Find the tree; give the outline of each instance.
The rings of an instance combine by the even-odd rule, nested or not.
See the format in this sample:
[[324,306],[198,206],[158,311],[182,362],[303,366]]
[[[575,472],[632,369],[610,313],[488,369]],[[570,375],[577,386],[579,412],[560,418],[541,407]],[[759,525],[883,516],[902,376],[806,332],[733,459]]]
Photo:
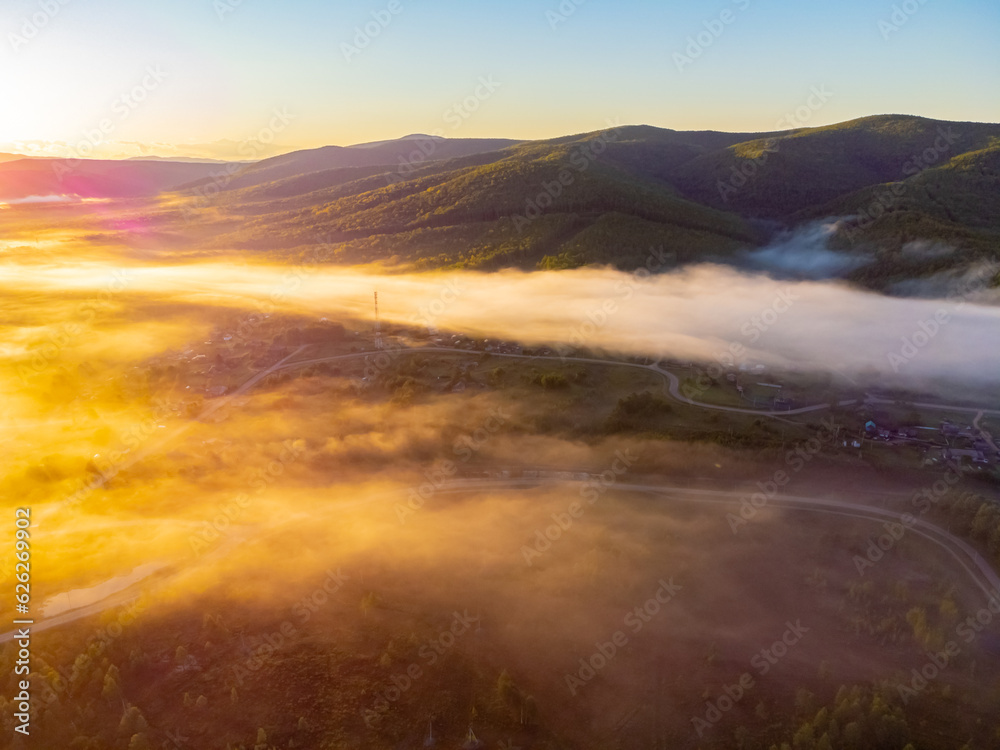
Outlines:
[[801,726],[794,736],[793,741],[793,747],[797,750],[814,750],[816,743],[814,730],[812,724],[807,722]]
[[104,698],[111,699],[117,696],[121,690],[117,678],[117,670],[113,664],[105,675],[103,681],[102,695]]
[[819,730],[825,730],[829,721],[829,712],[828,708],[824,706],[817,713],[813,721],[814,726]]
[[862,740],[863,734],[860,724],[857,722],[849,722],[844,728],[844,739],[847,747],[857,747]]
[[795,702],[796,708],[802,715],[810,715],[816,710],[814,706],[815,700],[815,695],[811,692],[803,688],[797,688],[796,693]]
[[988,504],[981,505],[972,522],[971,533],[973,537],[979,540],[987,540],[996,524],[994,516],[994,509]]
[[373,592],[369,592],[363,596],[361,600],[361,610],[364,615],[367,616],[369,611],[376,606],[378,600],[376,594]]
[[505,668],[499,676],[497,682],[497,693],[502,702],[506,704],[510,702],[516,691],[513,680]]
[[119,734],[130,737],[135,734],[142,732],[148,729],[148,724],[138,707],[134,706],[130,706],[124,713],[119,725]]
[[546,390],[564,389],[569,387],[569,381],[562,373],[556,372],[547,372],[535,378],[535,383],[539,385]]
[[537,703],[533,696],[529,695],[525,697],[523,704],[523,724],[530,725],[536,724],[538,720],[538,710]]

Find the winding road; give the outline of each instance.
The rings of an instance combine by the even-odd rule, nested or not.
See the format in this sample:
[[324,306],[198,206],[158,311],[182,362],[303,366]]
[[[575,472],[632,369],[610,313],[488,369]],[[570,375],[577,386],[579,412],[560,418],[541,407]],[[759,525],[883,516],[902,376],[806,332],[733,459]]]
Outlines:
[[[490,353],[490,357],[563,362],[580,362],[602,365],[630,367],[655,373],[665,378],[665,392],[678,402],[707,409],[779,418],[824,410],[834,407],[830,402],[790,410],[768,411],[702,403],[680,393],[681,381],[676,375],[657,366],[623,361],[588,358]],[[1000,593],[1000,578],[990,564],[964,540],[921,518],[916,518],[906,529],[947,550],[988,599]],[[779,495],[768,500],[770,505],[859,518],[873,521],[901,523],[901,515],[878,507],[821,498]],[[293,359],[308,347],[303,345],[273,365],[254,375],[232,393],[216,400],[200,414],[201,418],[216,412],[275,372],[317,364],[379,356],[379,352],[370,351],[299,360]],[[670,501],[732,503],[745,495],[732,491],[710,490],[652,484],[617,484],[614,489],[651,494]],[[436,491],[450,493],[482,490],[515,489],[542,484],[567,484],[566,472],[548,472],[554,476],[525,479],[495,480],[466,479],[448,481]],[[101,601],[35,622],[31,629],[37,632],[93,615],[135,599],[141,582]],[[180,426],[139,451],[118,467],[116,472],[135,463],[185,432],[190,424]],[[457,355],[480,353],[441,347],[387,350],[386,356],[434,353]],[[931,404],[914,404],[919,407],[975,412],[995,414],[1000,411]],[[210,554],[213,559],[248,537],[241,534]],[[17,631],[0,634],[0,643],[11,640]],[[49,508],[47,514],[54,512],[70,501],[62,501]],[[857,400],[838,401],[837,406],[853,405]],[[875,402],[894,403],[888,400],[868,398]],[[337,511],[349,508],[352,504],[337,506]],[[405,495],[409,488],[405,488],[398,494]]]
[[[786,410],[765,410],[718,405],[695,400],[683,395],[680,391],[681,381],[675,374],[661,368],[655,363],[649,365],[618,360],[578,357],[567,357],[488,352],[491,357],[571,363],[577,362],[609,366],[628,367],[656,373],[666,380],[665,393],[678,402],[706,409],[771,417],[784,417],[826,410],[835,406],[847,406],[857,403],[856,399],[840,401],[835,404],[826,403]],[[285,362],[275,369],[281,370],[310,365],[367,357],[380,356],[378,351],[364,352]],[[405,354],[438,353],[457,355],[477,356],[483,352],[440,347],[420,347],[409,349],[395,349],[384,352],[388,356],[399,356]]]
[[[857,518],[881,524],[890,523],[901,524],[905,529],[901,538],[909,534],[916,534],[946,551],[987,599],[1000,596],[1000,577],[988,561],[963,539],[930,522],[918,517],[903,525],[901,514],[874,506],[823,498],[788,495],[777,495],[766,502],[770,506]],[[541,485],[582,487],[598,478],[587,474],[587,479],[565,479],[567,474],[587,472],[547,471],[536,477],[504,479],[460,479],[445,481],[434,494],[454,494],[489,491],[525,489]],[[690,502],[723,504],[732,507],[748,494],[735,491],[713,490],[660,484],[618,483],[612,486],[615,491],[644,493],[666,502]],[[139,582],[98,602],[48,618],[35,621],[31,632],[42,631],[99,613],[135,600],[143,584]],[[407,487],[368,499],[339,504],[330,510],[331,515],[354,507],[408,497],[411,488]],[[241,527],[241,534],[228,536],[227,543],[213,550],[203,561],[223,557],[234,546],[254,537],[251,527]],[[12,640],[17,632],[13,630],[0,634],[0,644]],[[181,573],[174,571],[159,582],[163,585]],[[284,527],[271,528],[263,535],[278,534]],[[520,559],[520,551],[512,550],[512,560]],[[874,536],[881,536],[885,532],[880,525]],[[719,522],[727,522],[723,516]]]

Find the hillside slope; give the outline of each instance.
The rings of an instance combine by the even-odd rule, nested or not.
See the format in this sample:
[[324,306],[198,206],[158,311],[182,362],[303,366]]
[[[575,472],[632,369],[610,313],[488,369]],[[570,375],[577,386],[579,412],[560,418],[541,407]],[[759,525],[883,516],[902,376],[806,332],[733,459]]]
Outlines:
[[427,163],[398,181],[375,169],[326,170],[225,193],[222,204],[229,215],[243,216],[239,229],[220,238],[220,243],[265,251],[315,246],[319,238],[336,246],[337,259],[347,263],[379,260],[434,265],[488,267],[503,265],[576,265],[586,262],[607,262],[633,266],[654,245],[682,259],[693,260],[700,253],[713,251],[724,255],[737,249],[752,247],[762,236],[740,217],[689,201],[666,181],[631,169],[619,157],[603,158],[609,144],[621,137],[616,131],[603,131],[568,139],[515,145],[499,151]]
[[412,135],[397,140],[344,147],[330,146],[298,151],[262,160],[246,167],[232,177],[227,184],[228,189],[235,190],[262,185],[287,178],[340,169],[382,167],[383,172],[395,171],[404,176],[415,165],[420,165],[427,161],[446,159],[499,150],[514,145],[517,141],[506,139],[449,139],[433,136]]
[[[634,268],[656,247],[680,262],[725,258],[766,242],[769,228],[790,227],[824,217],[856,217],[843,223],[832,246],[877,255],[881,264],[914,240],[955,244],[951,262],[906,266],[902,275],[919,275],[1000,256],[1000,125],[942,122],[912,116],[884,115],[827,126],[774,133],[681,132],[644,126],[629,126],[542,141],[523,142],[434,140],[424,153],[413,138],[361,147],[333,147],[284,155],[246,167],[225,184],[214,203],[223,230],[215,246],[296,255],[324,247],[326,256],[341,262],[381,262],[422,267],[465,266],[488,268],[505,266],[560,268],[595,262]],[[388,158],[408,150],[417,156],[402,167]],[[885,266],[874,275],[898,276]],[[873,205],[882,202],[875,215],[865,218]]]

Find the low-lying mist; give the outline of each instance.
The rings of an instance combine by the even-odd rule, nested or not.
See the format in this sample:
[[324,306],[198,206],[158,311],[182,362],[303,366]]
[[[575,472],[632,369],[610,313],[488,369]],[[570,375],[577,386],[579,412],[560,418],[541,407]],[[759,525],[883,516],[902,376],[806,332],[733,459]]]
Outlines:
[[[448,740],[462,737],[470,712],[492,747],[502,731],[557,734],[574,747],[618,732],[622,747],[648,747],[651,737],[668,737],[675,747],[727,746],[731,724],[762,726],[807,690],[830,702],[837,686],[904,672],[924,659],[906,617],[920,606],[939,630],[953,625],[936,611],[944,597],[956,612],[976,611],[978,592],[944,551],[908,536],[861,586],[853,560],[879,525],[861,518],[805,515],[768,506],[737,534],[726,516],[782,466],[787,422],[750,426],[671,401],[667,409],[724,437],[752,429],[775,440],[742,450],[662,433],[605,429],[621,397],[664,388],[661,375],[633,368],[505,360],[466,350],[393,358],[375,383],[365,378],[375,288],[390,348],[402,329],[425,329],[627,355],[771,363],[796,368],[888,373],[910,382],[933,376],[978,383],[996,378],[999,310],[969,298],[897,299],[857,290],[838,280],[795,281],[708,263],[654,276],[594,268],[550,273],[379,275],[365,270],[214,262],[141,265],[92,252],[75,262],[49,256],[0,265],[0,388],[5,456],[0,492],[33,510],[33,602],[64,619],[47,630],[38,690],[62,667],[81,706],[94,697],[116,706],[109,731],[121,720],[106,677],[120,672],[129,700],[144,710],[158,744],[170,726],[193,734],[208,725],[236,747],[264,725],[281,746],[309,747],[291,693],[324,693],[309,718],[337,737],[371,737],[374,747],[421,741],[428,716]],[[845,450],[812,462],[786,490],[831,499],[877,490],[913,492],[927,477],[914,470],[875,471]],[[108,662],[83,679],[97,616],[118,626],[120,606],[142,591],[142,607],[98,657]],[[691,723],[746,673],[754,690],[717,728]],[[293,335],[330,335],[314,345],[341,358],[252,380],[288,356],[310,357]],[[805,635],[780,663],[761,668],[751,660],[787,634],[790,624]],[[379,698],[414,664],[423,670],[402,699],[382,711]],[[535,372],[562,368],[570,388],[547,390]],[[254,657],[276,632],[285,640],[257,667]],[[64,727],[56,709],[38,723]],[[663,490],[649,494],[627,486],[646,482]],[[708,502],[704,487],[733,493]],[[471,372],[468,389],[450,386]]]
[[84,262],[57,266],[6,264],[0,283],[6,289],[51,295],[101,295],[115,303],[129,295],[150,295],[171,303],[246,309],[264,314],[286,311],[333,317],[373,318],[372,291],[378,290],[383,321],[532,344],[591,348],[626,354],[714,361],[734,357],[797,369],[877,373],[895,380],[932,378],[987,384],[1000,366],[1000,308],[991,305],[989,290],[973,289],[960,295],[918,299],[890,297],[856,288],[842,281],[780,279],[719,265],[703,264],[652,276],[592,268],[554,272],[448,272],[407,275],[379,275],[355,269],[207,263],[150,267]]

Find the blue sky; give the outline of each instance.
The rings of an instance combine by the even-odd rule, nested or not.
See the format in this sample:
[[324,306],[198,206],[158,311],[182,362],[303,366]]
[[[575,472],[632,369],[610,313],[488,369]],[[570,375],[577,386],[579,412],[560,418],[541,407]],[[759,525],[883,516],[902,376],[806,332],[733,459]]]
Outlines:
[[[876,113],[911,113],[942,119],[1000,121],[1000,7],[994,0],[909,0],[905,2],[782,0],[725,0],[687,3],[628,0],[461,2],[454,0],[378,0],[344,3],[284,0],[8,0],[0,11],[0,102],[0,150],[36,148],[50,154],[72,149],[106,122],[96,153],[129,152],[138,142],[160,153],[226,151],[234,146],[216,141],[257,142],[261,151],[360,142],[435,130],[449,136],[539,138],[602,128],[608,120],[682,129],[770,131],[783,116],[805,106],[814,88],[829,92],[820,106],[801,110],[804,125],[821,125]],[[356,28],[379,31],[355,50]],[[280,129],[271,129],[277,111],[286,113]],[[143,98],[122,107],[132,91]],[[162,81],[149,78],[149,69],[160,70]]]

